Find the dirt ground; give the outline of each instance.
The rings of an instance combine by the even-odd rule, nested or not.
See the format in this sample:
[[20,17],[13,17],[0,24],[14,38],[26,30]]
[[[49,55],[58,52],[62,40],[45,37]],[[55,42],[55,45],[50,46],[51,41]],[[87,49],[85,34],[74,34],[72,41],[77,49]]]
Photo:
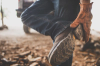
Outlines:
[[[42,62],[44,60],[40,61],[38,60],[42,58],[45,58],[47,56],[53,44],[51,43],[53,42],[49,36],[45,36],[40,34],[36,32],[34,32],[31,34],[25,34],[22,29],[23,28],[19,29],[20,28],[14,29],[16,28],[10,29],[10,28],[7,30],[1,30],[0,33],[0,66],[49,66],[49,64],[46,64]],[[92,41],[92,42],[93,44],[90,45],[85,48],[84,51],[80,51],[78,50],[82,49],[83,45],[77,44],[76,45],[75,50],[73,56],[73,62],[72,66],[100,66],[100,47],[99,38],[97,43],[94,43],[93,42],[95,41]],[[33,62],[29,62],[31,61],[30,58],[33,59],[38,58],[37,59],[37,60],[34,61],[34,59]],[[96,44],[95,48],[94,45],[95,44]]]
[[[33,55],[35,56],[33,57],[38,57],[47,56],[52,46],[52,41],[50,37],[49,36],[45,36],[38,33],[35,33],[31,34],[27,34],[29,35],[25,34],[22,36],[13,36],[15,35],[11,36],[10,34],[10,36],[6,34],[4,35],[0,35],[0,50],[0,55],[3,57],[0,57],[0,58],[4,58],[12,60],[13,58],[19,55],[24,52],[30,51],[32,56]],[[4,31],[6,31],[5,29]],[[1,34],[3,32],[0,33]]]

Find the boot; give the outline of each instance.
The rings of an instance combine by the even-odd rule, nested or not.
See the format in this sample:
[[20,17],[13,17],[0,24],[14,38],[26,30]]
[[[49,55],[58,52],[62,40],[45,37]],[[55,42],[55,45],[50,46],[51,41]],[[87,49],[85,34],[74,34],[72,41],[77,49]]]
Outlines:
[[65,60],[69,59],[70,56],[72,56],[75,44],[73,43],[75,43],[72,31],[72,28],[68,28],[65,30],[60,34],[56,37],[54,44],[49,54],[49,58],[48,56],[49,60],[49,62],[50,62],[52,66],[55,66],[61,64],[61,63],[67,61]]
[[75,47],[75,41],[76,39],[80,40],[84,39],[82,38],[83,36],[83,31],[81,23],[76,29],[74,29],[70,28],[70,27],[66,29],[60,34],[56,37],[55,41],[51,50],[49,54],[48,59],[52,66],[55,66],[60,64],[64,62],[69,59],[72,55]]

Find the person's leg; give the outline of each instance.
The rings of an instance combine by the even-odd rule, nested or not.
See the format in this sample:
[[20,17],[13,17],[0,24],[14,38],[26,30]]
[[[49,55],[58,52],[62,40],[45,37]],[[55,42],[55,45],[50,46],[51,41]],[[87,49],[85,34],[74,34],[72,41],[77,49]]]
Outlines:
[[[58,33],[58,36],[54,39],[58,38],[56,42],[56,39],[55,41],[54,45],[55,44],[52,48],[49,54],[49,62],[53,65],[61,64],[60,65],[60,66],[64,66],[66,63],[66,66],[71,66],[72,62],[72,58],[71,53],[72,55],[73,50],[72,50],[74,44],[73,39],[73,37],[68,37],[67,39],[68,33],[71,33],[69,32],[73,30],[71,28],[66,28],[65,30],[61,30],[63,31],[59,33],[62,34],[62,36],[61,34],[59,39],[58,37],[59,35]],[[63,23],[61,20],[61,24],[65,25],[64,24],[64,23],[69,27],[70,26],[65,23],[69,23],[67,22],[70,21],[74,21],[76,18],[80,9],[79,4],[79,0],[75,1],[76,0],[51,0],[54,4],[55,9],[54,7],[55,12],[54,15],[60,17],[64,19],[62,20],[66,20],[66,22]],[[70,49],[68,46],[70,43]],[[69,35],[72,36],[72,35],[73,34]],[[71,45],[72,43],[73,45]],[[73,42],[70,42],[71,41]],[[63,62],[65,63],[62,63]]]
[[60,17],[54,16],[51,14],[49,14],[50,12],[54,10],[54,6],[52,2],[49,0],[39,0],[34,3],[24,11],[21,15],[22,22],[27,26],[36,30],[40,33],[42,34],[51,36],[51,37],[53,40],[55,36],[59,31],[60,33],[60,29],[61,30],[66,27],[58,22],[62,19]]
[[[21,16],[22,22],[27,26],[36,30],[40,33],[42,34],[52,36],[50,37],[54,40],[56,36],[66,29],[72,22],[74,20],[69,21],[71,20],[67,20],[62,17],[59,17],[56,13],[55,15],[49,14],[49,12],[54,10],[54,8],[56,8],[55,5],[57,6],[58,5],[54,3],[54,4],[50,1],[52,0],[39,0],[34,3],[23,12]],[[57,9],[55,9],[55,14],[57,10]]]
[[[59,0],[52,0],[52,2],[49,0],[40,0],[38,1],[33,4],[22,13],[21,18],[24,24],[32,28],[45,35],[50,35],[54,41],[56,36],[57,37],[60,33],[61,34],[66,28],[70,27],[69,26],[73,21],[77,15],[78,11],[77,10],[78,5],[77,2],[78,1],[72,0],[72,4],[70,0],[68,4],[67,2],[67,0],[61,0],[63,1]],[[50,10],[51,12],[53,9],[55,13],[54,14],[54,15],[49,14]],[[63,4],[67,4],[68,5],[65,5]],[[70,8],[67,7],[71,6],[70,7]],[[68,31],[70,31],[69,28]],[[67,36],[67,35],[65,32],[66,36]],[[68,37],[73,37],[71,36],[70,36]],[[67,61],[66,57],[64,60],[66,59]],[[62,4],[59,3],[61,2]],[[59,5],[59,9],[58,7]],[[71,4],[73,5],[70,5]],[[73,13],[74,12],[76,13]]]
[[79,7],[80,0],[51,0],[54,5],[54,11],[55,9],[54,15],[60,17],[64,19],[62,20],[70,21],[74,21],[76,18],[79,12],[80,8],[80,5]]
[[50,25],[51,20],[49,19],[54,19],[52,16],[52,14],[49,14],[50,12],[54,10],[53,3],[49,0],[38,0],[30,6],[24,11],[23,12],[21,15],[21,19],[24,24],[29,27],[36,30],[37,31],[45,35],[51,35],[49,31],[51,31],[52,27],[51,29],[52,25],[51,23]]

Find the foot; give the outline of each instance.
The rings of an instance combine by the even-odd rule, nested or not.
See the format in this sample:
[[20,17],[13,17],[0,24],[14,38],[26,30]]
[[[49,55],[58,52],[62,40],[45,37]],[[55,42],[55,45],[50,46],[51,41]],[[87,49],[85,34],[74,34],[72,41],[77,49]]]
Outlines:
[[56,37],[54,44],[49,54],[49,58],[48,56],[49,60],[49,62],[50,62],[52,66],[55,66],[60,64],[68,59],[70,59],[68,58],[72,56],[75,45],[75,37],[73,37],[72,29],[70,28],[68,28],[61,33],[61,34]]

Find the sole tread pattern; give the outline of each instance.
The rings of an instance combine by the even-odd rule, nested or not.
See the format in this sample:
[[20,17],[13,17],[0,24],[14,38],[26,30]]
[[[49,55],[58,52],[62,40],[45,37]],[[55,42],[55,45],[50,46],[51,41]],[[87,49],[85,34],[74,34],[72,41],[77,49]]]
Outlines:
[[50,57],[48,58],[50,59],[49,62],[54,66],[59,65],[57,64],[61,64],[61,62],[63,62],[67,60],[67,58],[68,60],[70,56],[71,57],[75,46],[74,42],[75,43],[72,32],[68,34],[68,36],[61,41],[60,45],[57,46],[57,50],[56,48],[54,52],[53,51]]

